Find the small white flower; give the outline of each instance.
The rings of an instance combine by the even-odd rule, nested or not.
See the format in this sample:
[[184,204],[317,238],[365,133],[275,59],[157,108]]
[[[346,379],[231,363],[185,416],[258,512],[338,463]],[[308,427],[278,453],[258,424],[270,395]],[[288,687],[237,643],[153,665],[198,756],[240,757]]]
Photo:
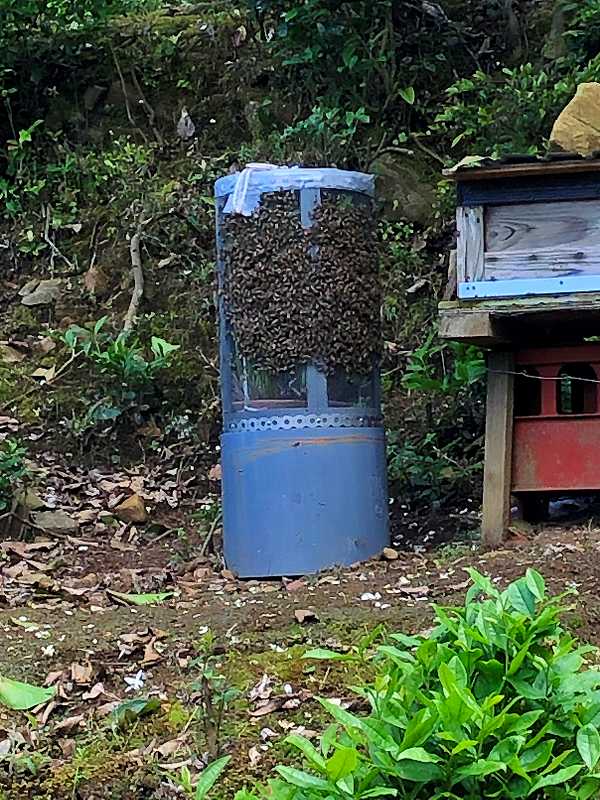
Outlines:
[[124,679],[127,685],[126,692],[136,692],[141,690],[144,686],[146,676],[143,670],[139,670],[135,676],[125,676]]

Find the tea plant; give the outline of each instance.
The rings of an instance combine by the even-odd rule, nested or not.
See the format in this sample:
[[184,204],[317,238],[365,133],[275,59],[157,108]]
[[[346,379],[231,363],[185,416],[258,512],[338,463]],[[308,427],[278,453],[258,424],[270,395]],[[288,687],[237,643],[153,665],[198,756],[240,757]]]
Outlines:
[[83,357],[103,381],[101,397],[87,410],[84,420],[76,422],[76,427],[86,430],[101,420],[113,420],[121,416],[125,411],[139,409],[144,395],[151,389],[159,373],[169,367],[175,353],[180,347],[155,336],[151,336],[149,349],[134,334],[122,331],[115,335],[106,331],[107,317],[103,317],[94,324],[84,327],[73,325],[61,337],[71,352],[71,358]]
[[28,476],[28,470],[25,463],[26,449],[13,439],[5,439],[0,445],[0,513],[10,507],[15,492],[23,480]]
[[373,684],[358,687],[358,693],[370,707],[370,714],[360,717],[325,699],[319,700],[334,721],[321,736],[317,747],[301,736],[291,735],[287,741],[303,755],[307,768],[278,767],[279,778],[254,793],[241,793],[238,798],[269,797],[273,800],[345,800],[392,796],[406,800],[446,800],[517,799],[588,800],[600,793],[600,731],[600,670],[586,666],[596,648],[581,646],[561,625],[565,596],[548,597],[542,575],[532,570],[501,592],[489,579],[470,569],[472,584],[462,608],[435,607],[436,627],[426,636],[391,635],[389,643],[378,648],[375,659],[377,674]]

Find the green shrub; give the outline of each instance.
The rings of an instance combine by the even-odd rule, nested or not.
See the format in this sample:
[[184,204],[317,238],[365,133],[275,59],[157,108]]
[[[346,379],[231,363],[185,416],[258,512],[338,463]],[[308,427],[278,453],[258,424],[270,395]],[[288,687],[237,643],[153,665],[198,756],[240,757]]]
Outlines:
[[481,447],[479,442],[466,443],[460,436],[454,435],[449,442],[442,443],[439,431],[434,429],[427,432],[423,435],[414,435],[408,438],[401,432],[391,431],[388,435],[388,472],[390,480],[394,486],[394,494],[408,504],[425,504],[429,506],[442,501],[451,502],[458,496],[472,494],[474,476],[482,470]]
[[113,336],[104,330],[108,317],[103,317],[92,326],[84,327],[73,325],[66,331],[62,338],[74,356],[81,354],[86,356],[98,372],[127,387],[134,388],[151,383],[156,374],[168,366],[174,353],[179,347],[155,336],[151,337],[150,347],[151,357],[146,359],[145,349],[135,335],[124,330]]
[[566,15],[570,17],[566,34],[566,42],[570,51],[577,57],[587,60],[596,57],[600,49],[600,0],[578,0],[574,2],[565,2],[563,8]]
[[[492,75],[480,70],[470,77],[460,79],[447,89],[447,101],[443,110],[436,118],[436,130],[450,138],[453,147],[461,144],[461,151],[471,154],[498,156],[510,153],[537,153],[544,149],[555,118],[574,93],[578,78],[577,71],[556,63],[543,69],[528,63],[514,68],[504,67],[499,74]],[[513,124],[516,118],[520,121],[518,125]]]
[[97,399],[87,410],[83,419],[77,419],[73,427],[79,435],[92,427],[98,422],[115,420],[132,411],[136,413],[148,409],[145,401],[154,388],[158,374],[170,366],[174,354],[180,347],[155,336],[151,337],[149,346],[143,344],[133,333],[125,331],[115,334],[105,331],[107,317],[103,317],[94,324],[84,327],[73,325],[61,336],[62,340],[70,350],[72,359],[83,357],[98,376]]
[[371,709],[367,716],[358,716],[327,700],[319,700],[335,721],[321,736],[318,748],[296,734],[287,740],[303,754],[307,769],[278,766],[279,777],[256,794],[241,793],[239,798],[268,797],[274,800],[344,800],[392,796],[406,800],[514,800],[521,798],[564,800],[588,800],[600,793],[600,773],[596,770],[600,757],[600,670],[587,668],[585,660],[597,650],[581,646],[560,625],[564,596],[548,598],[542,576],[532,570],[501,593],[490,580],[470,569],[472,584],[462,608],[435,608],[436,627],[424,636],[393,635],[390,642],[378,648],[375,660],[376,676],[372,684],[359,687],[358,692]]
[[[454,342],[448,343],[437,340],[436,331],[432,331],[424,343],[414,350],[409,358],[402,382],[407,389],[432,393],[455,393],[481,380],[486,373],[486,367],[482,352],[479,348]],[[447,363],[443,360],[446,353]]]
[[10,506],[15,493],[23,480],[28,474],[28,470],[25,463],[26,450],[13,439],[9,438],[0,443],[0,512],[5,511]]
[[417,347],[412,351],[401,379],[401,385],[411,393],[411,409],[422,424],[398,422],[400,428],[388,432],[388,469],[395,496],[402,498],[402,502],[412,506],[451,503],[459,497],[473,495],[474,481],[482,467],[482,447],[481,434],[485,364],[481,350],[456,343],[445,343],[437,340],[435,330]]
[[370,122],[370,118],[363,107],[353,110],[344,110],[338,107],[328,107],[324,105],[316,105],[309,116],[286,128],[282,135],[281,140],[285,147],[301,153],[302,160],[312,163],[323,161],[327,164],[340,161],[348,157],[360,126]]

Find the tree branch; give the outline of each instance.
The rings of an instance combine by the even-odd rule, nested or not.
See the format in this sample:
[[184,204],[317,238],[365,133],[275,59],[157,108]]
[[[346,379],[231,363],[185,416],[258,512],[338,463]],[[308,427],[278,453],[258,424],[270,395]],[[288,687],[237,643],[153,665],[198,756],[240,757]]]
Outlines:
[[134,287],[129,307],[125,316],[123,328],[126,332],[133,329],[140,305],[144,292],[144,278],[140,250],[142,227],[141,221],[139,221],[135,232],[131,238],[130,247],[130,253],[134,283]]

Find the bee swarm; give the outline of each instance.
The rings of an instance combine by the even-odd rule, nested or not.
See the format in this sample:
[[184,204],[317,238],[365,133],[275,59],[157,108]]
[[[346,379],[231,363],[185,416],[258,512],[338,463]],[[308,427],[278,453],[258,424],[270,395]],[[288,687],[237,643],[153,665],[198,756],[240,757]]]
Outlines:
[[300,364],[312,363],[328,374],[339,368],[350,374],[369,374],[380,347],[380,288],[377,263],[375,222],[371,203],[358,205],[335,192],[321,192],[321,205],[314,211],[312,228],[306,231],[301,224],[298,194],[290,191],[264,194],[259,208],[252,216],[226,215],[224,226],[224,275],[223,286],[226,313],[238,353],[256,367],[275,372],[290,371]]

